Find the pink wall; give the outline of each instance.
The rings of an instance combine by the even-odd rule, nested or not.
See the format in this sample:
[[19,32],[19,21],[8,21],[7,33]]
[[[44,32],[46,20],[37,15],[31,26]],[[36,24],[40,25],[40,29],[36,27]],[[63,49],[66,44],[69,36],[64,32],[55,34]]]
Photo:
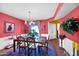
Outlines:
[[26,26],[25,24],[26,28],[26,33],[29,33],[30,31],[30,26],[28,20]]
[[48,20],[40,20],[40,33],[43,34],[48,34]]
[[[24,21],[16,18],[3,13],[0,13],[0,37],[4,37],[7,36],[20,34],[24,33]],[[5,22],[10,22],[15,24],[15,28],[14,32],[10,33],[5,32]]]
[[[79,20],[79,6],[78,6],[73,10],[69,13],[69,14],[62,18],[60,20],[61,23],[68,19],[69,18],[73,18],[71,17],[76,18],[77,18],[78,22]],[[77,32],[72,33],[74,34],[68,34],[67,32],[63,31],[62,27],[60,30],[61,34],[65,34],[67,38],[68,38],[74,41],[79,43],[79,31]]]
[[[0,26],[1,24],[0,29],[0,37],[4,37],[7,36],[20,34],[24,33],[24,29],[26,28],[24,28],[25,24],[24,26],[24,21],[20,19],[14,17],[6,14],[4,13],[0,13]],[[48,34],[48,20],[40,20],[40,33],[43,34]],[[5,32],[5,22],[10,22],[15,24],[15,28],[14,32],[10,33]],[[28,28],[30,27],[27,21],[26,30],[27,34],[28,33],[30,29]]]

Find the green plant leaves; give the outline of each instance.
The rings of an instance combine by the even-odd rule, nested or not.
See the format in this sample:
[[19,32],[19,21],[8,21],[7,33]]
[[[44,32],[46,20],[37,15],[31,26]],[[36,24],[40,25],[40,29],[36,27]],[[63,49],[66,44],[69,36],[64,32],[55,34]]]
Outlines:
[[71,18],[61,24],[61,26],[63,29],[65,31],[71,34],[72,33],[78,29],[79,27],[79,22],[77,21],[75,20],[77,19]]

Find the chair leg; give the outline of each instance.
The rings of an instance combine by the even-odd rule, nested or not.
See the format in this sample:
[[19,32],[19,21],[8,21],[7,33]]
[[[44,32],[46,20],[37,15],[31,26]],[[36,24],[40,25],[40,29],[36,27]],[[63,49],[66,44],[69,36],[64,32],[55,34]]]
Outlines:
[[20,46],[19,48],[19,54],[20,52]]
[[40,49],[38,45],[38,53],[40,56]]
[[25,56],[26,54],[26,48],[24,48],[25,52]]
[[28,56],[30,56],[32,51],[31,48],[28,48]]
[[47,56],[48,54],[48,47],[46,47],[47,51]]
[[28,49],[28,57],[29,55],[29,47]]
[[36,49],[34,49],[35,53],[35,57],[36,55]]
[[41,57],[42,52],[41,54],[41,47],[39,45],[38,49],[38,53]]

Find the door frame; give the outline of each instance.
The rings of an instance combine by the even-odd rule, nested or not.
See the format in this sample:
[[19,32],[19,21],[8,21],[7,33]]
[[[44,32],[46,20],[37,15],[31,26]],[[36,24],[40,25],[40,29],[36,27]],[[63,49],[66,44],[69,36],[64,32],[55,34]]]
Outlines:
[[49,23],[56,24],[56,39],[58,39],[58,24],[60,23],[59,19],[55,20],[54,20]]

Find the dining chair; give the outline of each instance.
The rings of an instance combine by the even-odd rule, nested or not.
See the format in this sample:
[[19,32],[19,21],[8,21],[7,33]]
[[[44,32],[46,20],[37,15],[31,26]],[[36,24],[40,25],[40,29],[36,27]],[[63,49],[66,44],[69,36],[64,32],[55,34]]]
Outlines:
[[44,55],[48,55],[48,41],[46,37],[40,37],[39,40],[40,38],[40,43],[38,45],[38,54],[41,55],[42,55],[42,48],[44,48]]
[[16,38],[18,39],[17,45],[19,49],[19,54],[22,48],[22,52],[24,49],[25,53],[26,56],[26,47],[28,50],[28,42],[24,37],[20,36]]
[[36,45],[35,38],[33,37],[29,37],[27,38],[28,42],[28,56],[30,56],[33,52],[34,50],[34,55],[36,55]]

